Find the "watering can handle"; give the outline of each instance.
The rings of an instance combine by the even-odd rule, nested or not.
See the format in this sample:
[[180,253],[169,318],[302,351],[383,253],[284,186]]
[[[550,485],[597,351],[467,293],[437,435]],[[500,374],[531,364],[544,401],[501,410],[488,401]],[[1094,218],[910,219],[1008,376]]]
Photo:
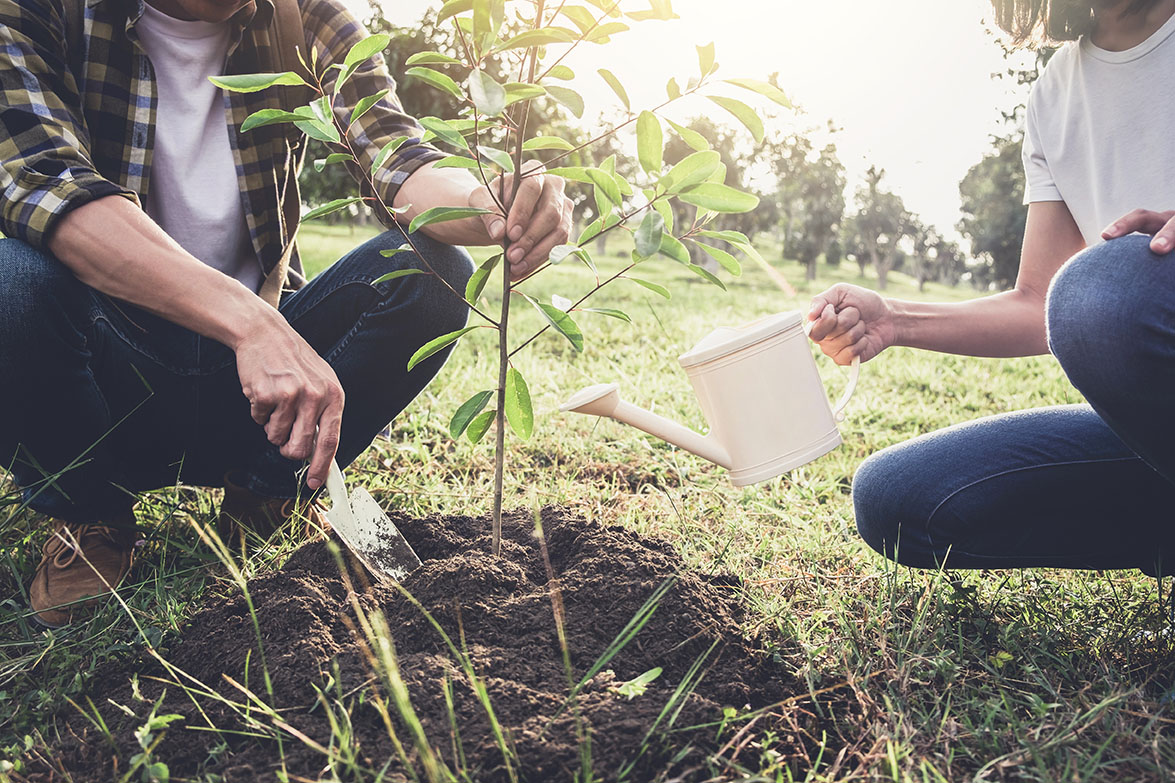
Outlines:
[[[843,421],[845,417],[844,410],[856,388],[859,379],[860,369],[860,356],[854,356],[850,366],[850,371],[848,383],[844,392],[833,408],[833,416],[835,421],[839,422]],[[816,321],[806,321],[803,327],[805,335],[809,335],[811,329]]]

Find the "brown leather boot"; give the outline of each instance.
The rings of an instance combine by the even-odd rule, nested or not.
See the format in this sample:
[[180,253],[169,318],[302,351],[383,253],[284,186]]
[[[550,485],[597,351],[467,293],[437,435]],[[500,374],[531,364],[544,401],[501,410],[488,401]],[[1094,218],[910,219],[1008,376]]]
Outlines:
[[223,500],[216,521],[218,536],[234,551],[247,553],[257,545],[269,540],[279,529],[307,541],[320,540],[330,529],[318,500],[271,498],[259,495],[232,482],[226,476]]
[[29,594],[35,621],[50,628],[62,627],[87,614],[97,603],[97,598],[110,592],[120,584],[130,570],[135,533],[132,527],[112,527],[94,524],[75,525],[59,522],[43,547],[43,557],[34,575]]

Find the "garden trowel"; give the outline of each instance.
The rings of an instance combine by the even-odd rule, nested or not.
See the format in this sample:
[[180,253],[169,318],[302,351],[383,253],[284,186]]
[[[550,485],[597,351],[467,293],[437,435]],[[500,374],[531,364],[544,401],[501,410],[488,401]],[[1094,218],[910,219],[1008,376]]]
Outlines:
[[422,564],[420,559],[398,529],[367,490],[357,486],[348,499],[343,474],[336,461],[332,459],[327,481],[327,490],[332,506],[326,513],[327,520],[344,544],[369,571],[378,578],[389,578],[399,582]]

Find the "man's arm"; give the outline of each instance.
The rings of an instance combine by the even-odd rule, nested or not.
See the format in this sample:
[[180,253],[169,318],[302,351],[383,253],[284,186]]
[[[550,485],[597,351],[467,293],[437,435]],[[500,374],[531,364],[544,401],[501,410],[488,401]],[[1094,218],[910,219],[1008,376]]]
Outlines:
[[112,297],[128,302],[226,345],[236,353],[239,377],[254,419],[265,426],[267,437],[289,459],[311,459],[307,482],[313,490],[325,483],[328,467],[336,452],[343,405],[343,390],[332,369],[275,310],[240,283],[188,254],[131,201],[109,196],[86,203],[61,218],[49,239],[48,249],[84,283]]
[[999,357],[1032,355],[1048,353],[1044,302],[1050,282],[1063,263],[1084,247],[1084,240],[1065,203],[1058,201],[1030,203],[1017,283],[1013,290],[963,303],[927,303],[892,300],[860,287],[840,283],[814,298],[808,317],[814,323],[810,334],[825,353],[845,365],[858,355],[864,362],[892,344],[965,355]]

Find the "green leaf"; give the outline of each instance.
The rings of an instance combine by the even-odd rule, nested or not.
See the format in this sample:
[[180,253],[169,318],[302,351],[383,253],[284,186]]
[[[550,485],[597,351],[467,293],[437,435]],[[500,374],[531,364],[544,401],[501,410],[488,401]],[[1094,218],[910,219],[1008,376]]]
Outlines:
[[252,93],[277,85],[309,85],[302,77],[293,72],[284,72],[280,73],[263,73],[236,75],[227,75],[208,77],[209,81],[218,87],[232,92],[243,93]]
[[687,268],[710,283],[719,287],[723,290],[727,290],[726,286],[720,279],[710,272],[702,267],[694,264],[688,264]]
[[497,116],[503,111],[506,105],[506,90],[484,70],[476,69],[470,75],[466,83],[475,106],[480,113],[487,116]]
[[553,167],[545,170],[545,174],[562,177],[564,179],[588,184],[592,184],[592,179],[588,176],[586,167]]
[[315,171],[322,172],[326,166],[339,162],[352,160],[352,156],[347,153],[332,153],[323,159],[315,159],[313,163]]
[[466,285],[465,294],[466,301],[472,304],[480,297],[488,281],[489,276],[503,257],[503,253],[497,253],[485,261],[474,271]]
[[662,674],[663,669],[659,666],[646,672],[631,680],[622,683],[616,687],[616,693],[624,697],[629,700],[642,695],[647,691],[648,685]]
[[372,108],[380,100],[391,91],[388,89],[384,89],[373,95],[361,99],[356,105],[350,117],[349,124],[353,124],[356,120]]
[[336,212],[343,209],[352,204],[362,201],[364,199],[357,197],[335,199],[311,210],[301,217],[303,221],[310,220]]
[[442,7],[438,15],[436,23],[438,26],[446,20],[458,14],[471,10],[473,7],[473,0],[448,0]]
[[688,249],[684,245],[681,241],[669,234],[663,234],[661,243],[658,249],[658,252],[684,265],[689,265],[691,261]]
[[420,52],[409,56],[405,62],[406,66],[430,64],[462,64],[462,60],[437,52]]
[[477,326],[469,326],[437,337],[427,343],[415,352],[408,362],[407,370],[411,371],[416,365],[458,340],[468,332],[481,327]]
[[652,207],[661,215],[665,222],[665,230],[672,232],[674,223],[674,213],[673,208],[666,199],[661,199],[652,202]]
[[344,59],[343,64],[346,67],[359,64],[367,60],[387,47],[390,41],[390,36],[381,33],[368,36],[351,47]]
[[240,131],[245,132],[256,128],[275,124],[304,121],[305,117],[298,114],[277,109],[263,109],[249,115],[241,125]]
[[486,390],[476,394],[461,405],[452,417],[449,427],[451,437],[457,439],[469,427],[472,420],[485,406],[493,396],[494,391]]
[[658,284],[638,278],[625,276],[625,278],[667,299],[671,298],[670,292],[665,288]]
[[574,32],[568,29],[559,27],[548,27],[540,29],[526,31],[509,39],[496,50],[500,51],[559,43],[567,43],[575,41],[578,37]]
[[546,95],[547,93],[546,89],[538,85],[519,82],[512,82],[504,85],[506,96],[506,105],[509,106],[522,101],[534,99]]
[[477,161],[468,157],[455,155],[449,156],[433,163],[433,168],[457,168],[471,170],[479,170],[479,165]]
[[467,433],[470,441],[475,444],[479,442],[484,436],[495,419],[498,410],[494,409],[492,410],[483,412],[477,416],[469,423]]
[[438,223],[447,222],[490,213],[492,210],[470,207],[433,207],[416,216],[411,222],[409,228],[409,233],[413,233],[426,226]]
[[626,24],[619,22],[612,22],[598,26],[582,39],[591,43],[604,44],[608,42],[611,36],[623,32],[627,31],[631,28]]
[[294,126],[311,138],[328,143],[340,143],[340,135],[331,121],[320,119],[321,105],[317,102],[307,106],[298,107],[294,113],[302,117],[301,121],[294,121]]
[[564,5],[559,11],[574,23],[579,29],[581,34],[585,34],[595,27],[596,23],[595,15],[585,8],[581,6]]
[[739,100],[722,96],[707,96],[710,100],[728,111],[748,129],[757,143],[762,141],[764,137],[764,128],[762,120],[757,113],[751,107]]
[[465,102],[465,96],[459,85],[449,76],[430,68],[417,66],[406,69],[405,75],[417,78],[436,88],[453,96],[461,102]]
[[565,139],[554,136],[540,136],[529,139],[523,143],[523,151],[546,150],[552,149],[556,150],[569,151],[574,149],[573,145]]
[[669,193],[675,193],[685,188],[704,182],[721,163],[721,156],[717,151],[706,150],[693,153],[679,162],[661,179],[660,183]]
[[553,328],[566,337],[576,351],[583,352],[584,340],[582,333],[569,314],[550,304],[540,302],[528,296],[523,295],[543,316]]
[[638,158],[642,169],[649,173],[660,172],[662,165],[663,143],[662,129],[658,119],[650,111],[641,111],[637,121],[637,138]]
[[507,370],[504,405],[506,417],[511,427],[517,435],[524,440],[528,440],[532,436],[534,420],[531,399],[527,385],[522,375],[512,367]]
[[566,244],[554,246],[550,252],[548,260],[552,265],[557,265],[563,262],[569,257],[574,255],[585,256],[587,252],[576,245]]
[[407,252],[414,252],[414,248],[408,244],[394,248],[386,249],[379,251],[379,254],[384,257],[391,257]]
[[666,85],[666,89],[667,97],[671,100],[675,100],[681,97],[681,90],[675,78],[670,78]]
[[779,105],[789,109],[795,108],[784,92],[777,87],[767,82],[753,79],[741,78],[724,79],[725,82],[751,91],[768,98]]
[[601,68],[597,71],[613,91],[620,99],[626,110],[631,111],[630,101],[626,91],[621,83],[613,73],[606,69]]
[[711,147],[709,142],[698,132],[667,119],[670,125],[685,143],[693,149],[697,151],[708,151]]
[[[422,274],[429,274],[426,271],[409,267],[408,269],[395,270],[379,277],[372,281],[372,285],[396,279],[407,276]],[[401,250],[399,247],[395,250]]]
[[713,258],[725,269],[731,274],[735,276],[741,276],[741,266],[734,256],[727,252],[718,248],[699,242],[694,243]]
[[407,141],[409,137],[405,136],[400,136],[388,141],[380,150],[374,158],[371,168],[371,175],[374,177],[376,173],[384,163],[401,145]]
[[478,151],[481,156],[508,173],[512,173],[515,169],[514,162],[510,155],[505,151],[490,147],[484,146],[479,146]]
[[634,236],[636,253],[641,257],[648,258],[657,253],[661,246],[665,223],[663,217],[657,212],[650,210],[644,216]]
[[582,118],[584,110],[584,102],[582,97],[575,91],[569,88],[551,85],[546,88],[551,97],[561,104],[568,108],[577,119]]
[[715,68],[715,55],[713,42],[703,46],[700,45],[696,47],[698,54],[700,74],[703,78],[711,73]]
[[711,183],[703,183],[680,193],[678,197],[684,202],[716,212],[727,213],[739,213],[751,211],[759,204],[759,198],[755,195],[743,192],[723,184]]
[[623,201],[619,186],[613,176],[609,173],[599,168],[587,168],[586,174],[592,184],[602,192],[609,202],[619,207]]
[[632,322],[630,317],[622,311],[610,308],[580,308],[576,312],[587,312],[599,314],[607,316],[630,323]]
[[568,67],[560,64],[550,69],[546,76],[552,78],[566,81],[574,79],[575,77],[574,71]]
[[702,230],[697,233],[708,238],[718,239],[733,244],[745,244],[749,243],[748,238],[741,232],[730,230]]
[[419,118],[418,122],[437,137],[449,144],[458,148],[469,149],[468,143],[461,132],[457,130],[447,121],[431,116]]

